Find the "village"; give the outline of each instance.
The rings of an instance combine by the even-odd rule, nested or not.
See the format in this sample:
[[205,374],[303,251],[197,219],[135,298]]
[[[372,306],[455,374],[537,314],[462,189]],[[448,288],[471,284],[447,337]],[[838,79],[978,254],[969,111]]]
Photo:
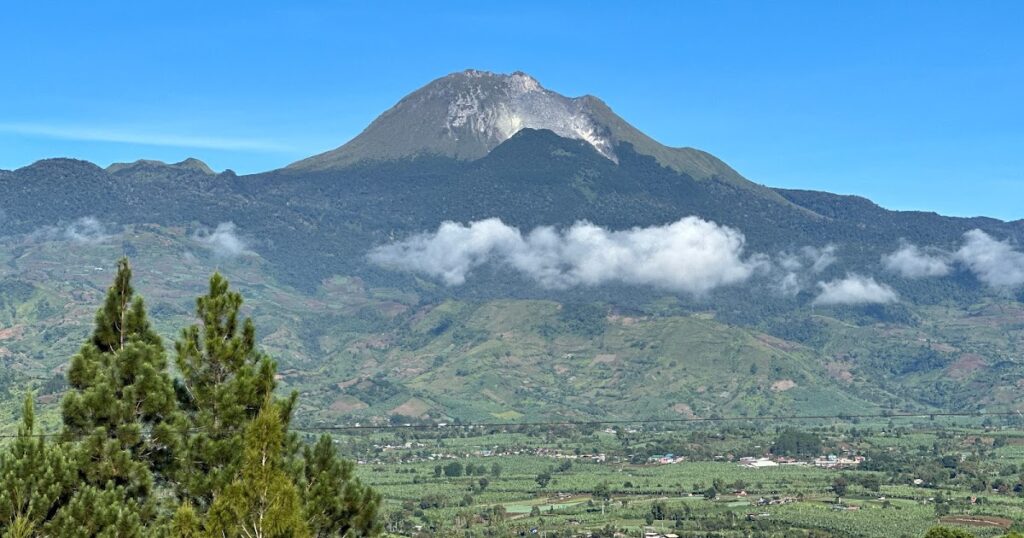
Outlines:
[[[400,453],[399,462],[406,463],[475,457],[483,458],[513,456],[534,456],[562,460],[575,460],[584,462],[624,464],[637,463],[635,455],[625,456],[610,456],[602,452],[588,453],[546,447],[528,448],[480,448],[459,453],[450,451],[442,453],[424,451],[428,446],[421,442],[407,442],[399,444],[375,444],[372,449],[381,454]],[[802,459],[789,456],[773,455],[736,457],[732,454],[719,455],[712,458],[717,461],[735,461],[744,468],[759,469],[783,466],[810,466],[828,469],[841,469],[855,467],[866,461],[864,456],[848,453],[840,455],[832,454]],[[650,465],[667,465],[683,463],[689,459],[685,456],[668,453],[651,455],[643,463]],[[370,460],[359,460],[358,464],[379,464],[396,458],[389,457]]]

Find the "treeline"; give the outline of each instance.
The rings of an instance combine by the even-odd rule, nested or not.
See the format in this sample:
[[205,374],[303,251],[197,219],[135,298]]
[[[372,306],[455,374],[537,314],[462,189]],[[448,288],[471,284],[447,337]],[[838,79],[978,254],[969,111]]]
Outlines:
[[322,436],[314,446],[305,446],[288,430],[297,396],[275,397],[276,362],[256,348],[255,324],[239,315],[242,299],[218,273],[212,276],[208,293],[196,300],[197,323],[184,329],[174,344],[175,376],[171,375],[164,343],[151,327],[142,299],[134,294],[129,263],[123,258],[96,318],[94,332],[71,361],[67,374],[68,388],[61,405],[62,430],[52,437],[36,429],[32,396],[26,396],[20,429],[14,442],[0,456],[0,534],[6,538],[44,536],[78,537],[199,536],[237,537],[250,536],[291,538],[378,535],[380,496],[354,476],[354,464],[339,458],[330,437]]
[[784,456],[799,457],[811,457],[821,455],[822,443],[821,438],[813,433],[800,431],[795,429],[786,429],[780,433],[773,444],[771,450],[773,454]]

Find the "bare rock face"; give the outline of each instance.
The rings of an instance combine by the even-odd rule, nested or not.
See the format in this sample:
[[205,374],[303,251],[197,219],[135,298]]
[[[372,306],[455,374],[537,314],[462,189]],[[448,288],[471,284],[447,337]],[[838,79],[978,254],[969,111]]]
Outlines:
[[[450,86],[437,97],[450,100],[445,121],[445,134],[455,140],[469,138],[488,151],[509,138],[523,128],[547,129],[562,137],[586,141],[604,156],[614,161],[616,157],[608,130],[595,121],[588,107],[586,98],[568,98],[544,89],[535,79],[524,73],[518,72],[508,76],[472,71],[467,73],[469,83]],[[474,83],[476,79],[486,78],[495,79],[487,84]]]
[[300,161],[289,167],[295,169],[326,169],[350,164],[362,160],[384,160],[432,154],[470,160],[480,158],[523,128],[548,129],[563,137],[588,141],[599,153],[612,160],[616,160],[611,133],[594,118],[589,106],[590,98],[568,98],[543,88],[537,80],[522,72],[505,75],[473,70],[467,70],[438,79],[409,95],[379,117],[357,137],[338,149]]

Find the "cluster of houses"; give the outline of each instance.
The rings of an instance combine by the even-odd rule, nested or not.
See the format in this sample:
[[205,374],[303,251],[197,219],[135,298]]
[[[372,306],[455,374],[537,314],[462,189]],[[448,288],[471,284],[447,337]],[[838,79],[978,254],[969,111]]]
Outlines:
[[678,534],[668,533],[664,534],[650,528],[644,530],[643,538],[678,538]]
[[373,444],[373,449],[384,452],[399,450],[406,450],[426,447],[425,443],[417,442],[407,442],[403,444]]
[[782,497],[773,497],[771,498],[761,497],[751,504],[757,506],[772,506],[788,504],[797,502],[797,498],[790,496],[786,496]]
[[740,458],[739,463],[743,467],[755,469],[769,467],[776,467],[782,465],[812,466],[823,468],[844,468],[856,466],[864,461],[864,456],[843,456],[829,455],[827,456],[821,456],[809,461],[804,461],[789,457],[762,457],[758,458],[750,457],[746,457]]
[[607,461],[607,455],[603,453],[581,454],[577,454],[573,452],[567,452],[555,449],[547,448],[539,448],[534,451],[533,455],[558,459],[588,461],[598,463],[603,463]]
[[648,458],[648,462],[652,464],[669,464],[682,463],[687,459],[683,456],[677,456],[673,454],[669,453],[664,455],[654,455]]
[[813,464],[818,467],[831,468],[839,468],[857,466],[866,459],[862,456],[855,456],[851,457],[830,455],[826,457],[820,457],[814,460]]

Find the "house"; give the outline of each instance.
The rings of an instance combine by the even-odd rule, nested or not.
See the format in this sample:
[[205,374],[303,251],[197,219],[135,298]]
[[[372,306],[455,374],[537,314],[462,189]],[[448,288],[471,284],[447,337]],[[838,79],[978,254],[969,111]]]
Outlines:
[[774,467],[779,465],[778,463],[768,458],[760,458],[756,459],[750,458],[742,458],[740,461],[742,466],[749,468],[755,468]]
[[847,457],[838,457],[835,455],[830,455],[826,457],[824,456],[815,459],[813,463],[815,466],[823,468],[838,468],[856,466],[864,461],[864,456],[858,456],[853,458]]
[[676,456],[670,453],[671,454],[659,455],[654,455],[647,459],[649,462],[657,464],[669,464],[680,463],[685,461],[685,456]]

